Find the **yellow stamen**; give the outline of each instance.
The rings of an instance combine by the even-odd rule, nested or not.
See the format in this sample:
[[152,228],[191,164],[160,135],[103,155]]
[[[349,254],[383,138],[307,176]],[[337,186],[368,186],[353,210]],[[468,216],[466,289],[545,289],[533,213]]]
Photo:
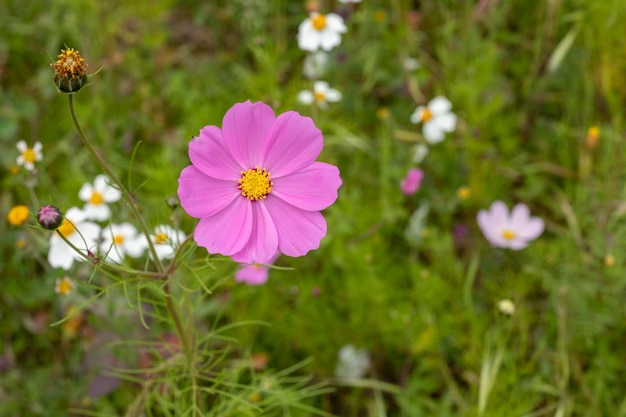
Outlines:
[[86,74],[86,69],[87,65],[84,59],[80,55],[79,51],[69,48],[66,50],[62,50],[58,57],[57,61],[50,64],[54,69],[56,73],[59,77],[81,77]]
[[124,237],[121,235],[114,235],[113,240],[114,244],[117,246],[122,245],[124,241]]
[[502,233],[502,237],[506,240],[512,240],[516,237],[516,233],[508,229],[504,229]]
[[422,112],[421,119],[420,117],[421,122],[426,122],[432,119],[433,115],[431,111],[427,108],[425,108]]
[[27,206],[19,205],[12,208],[7,215],[7,219],[10,224],[14,226],[19,226],[25,222],[29,218],[30,213]]
[[326,16],[322,14],[318,14],[311,18],[311,21],[313,28],[319,31],[323,30],[326,26],[327,25],[326,20]]
[[241,195],[252,201],[255,201],[265,199],[272,189],[273,183],[270,179],[270,173],[265,168],[261,169],[256,167],[247,171],[242,171],[238,187],[241,191]]
[[155,243],[159,244],[163,244],[167,242],[168,241],[168,237],[164,232],[160,232],[154,236],[154,239]]
[[62,279],[57,281],[55,289],[55,293],[56,292],[61,295],[67,295],[71,292],[73,288],[73,284],[71,280],[68,278],[64,278]]
[[36,155],[35,151],[31,148],[27,148],[22,154],[22,156],[25,162],[30,163],[34,163],[36,160]]
[[74,226],[70,221],[65,218],[64,218],[62,223],[57,230],[65,237],[67,238],[73,234],[76,230]]
[[89,200],[89,203],[93,205],[99,205],[103,203],[103,198],[102,194],[96,191],[93,191],[91,196]]
[[317,92],[314,93],[314,99],[317,101],[324,101],[325,99],[325,94],[322,92],[317,91]]

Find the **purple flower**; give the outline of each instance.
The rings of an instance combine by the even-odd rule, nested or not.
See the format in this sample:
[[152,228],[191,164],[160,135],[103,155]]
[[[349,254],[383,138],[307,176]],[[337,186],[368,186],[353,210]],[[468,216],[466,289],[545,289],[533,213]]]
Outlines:
[[518,250],[525,248],[529,242],[535,239],[541,235],[544,229],[544,223],[542,219],[537,217],[531,217],[529,209],[525,204],[517,204],[513,209],[510,214],[506,205],[502,201],[497,201],[493,203],[488,211],[484,210],[479,211],[477,218],[479,226],[485,237],[493,246]]
[[419,169],[415,168],[410,168],[405,178],[402,180],[401,185],[402,192],[406,195],[412,195],[418,190],[422,180],[423,176],[423,171]]
[[273,110],[262,102],[253,103],[249,101],[235,105],[225,113],[221,129],[215,126],[205,126],[189,145],[189,154],[192,164],[181,172],[178,191],[181,205],[189,215],[200,219],[195,229],[194,238],[198,245],[206,248],[209,253],[218,253],[244,263],[267,263],[277,251],[290,256],[301,256],[318,247],[326,232],[326,221],[320,212],[337,200],[337,191],[342,183],[337,166],[315,161],[323,147],[323,136],[311,119],[292,111],[275,116]]
[[261,285],[265,283],[268,279],[269,275],[269,265],[273,264],[279,255],[278,253],[270,259],[266,264],[245,264],[241,265],[239,269],[235,274],[235,280],[238,282],[244,282],[250,285]]

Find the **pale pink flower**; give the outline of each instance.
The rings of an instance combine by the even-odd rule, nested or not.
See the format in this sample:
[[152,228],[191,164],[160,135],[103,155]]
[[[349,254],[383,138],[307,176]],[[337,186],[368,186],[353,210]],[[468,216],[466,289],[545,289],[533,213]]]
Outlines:
[[268,280],[269,276],[269,265],[273,264],[277,258],[278,258],[279,254],[275,254],[266,264],[242,264],[238,270],[235,274],[235,280],[238,282],[244,282],[250,285],[262,285]]
[[190,143],[189,154],[192,164],[181,172],[178,191],[181,205],[191,217],[200,218],[194,233],[194,238],[198,245],[206,248],[209,253],[218,253],[244,263],[267,263],[277,251],[290,256],[301,256],[318,247],[326,232],[326,221],[320,212],[337,200],[337,191],[341,184],[339,170],[333,165],[315,161],[323,147],[323,136],[311,119],[292,111],[275,116],[273,110],[262,102],[248,102],[235,104],[225,115],[221,128],[206,125]]
[[423,171],[417,168],[411,168],[407,173],[406,177],[402,180],[401,185],[402,192],[406,195],[412,195],[418,190],[422,180],[423,176]]
[[516,205],[513,209],[510,214],[506,205],[501,201],[496,201],[491,206],[489,210],[480,210],[477,217],[478,224],[485,237],[493,246],[518,250],[525,248],[530,242],[540,236],[544,229],[544,223],[542,219],[537,217],[531,217],[529,209],[526,205],[521,203]]

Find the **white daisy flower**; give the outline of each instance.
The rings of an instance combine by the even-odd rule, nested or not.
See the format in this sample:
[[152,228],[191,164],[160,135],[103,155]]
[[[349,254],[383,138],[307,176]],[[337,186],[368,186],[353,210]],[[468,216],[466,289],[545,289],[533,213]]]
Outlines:
[[184,241],[186,237],[185,233],[179,230],[175,229],[169,225],[160,225],[154,228],[154,234],[150,236],[155,248],[158,259],[168,259],[172,257],[180,244]]
[[42,153],[42,145],[40,142],[36,142],[32,148],[28,147],[28,146],[24,140],[20,140],[16,145],[17,149],[19,150],[20,154],[16,159],[17,166],[22,166],[29,171],[34,169],[34,163],[37,161],[41,161],[43,156]]
[[126,255],[136,258],[141,256],[144,252],[147,246],[145,236],[138,234],[136,229],[131,223],[123,223],[121,224],[111,224],[104,232],[103,240],[100,248],[101,254],[107,254],[107,259],[116,263],[120,263]]
[[347,30],[342,17],[334,13],[322,14],[316,12],[312,12],[309,17],[300,24],[297,38],[300,49],[313,52],[321,49],[329,51],[341,43],[341,34],[346,32]]
[[335,376],[338,378],[362,378],[370,367],[371,363],[368,352],[364,349],[358,349],[351,345],[345,345],[339,350],[338,355],[339,360],[335,370]]
[[327,108],[327,102],[337,102],[341,100],[342,96],[338,90],[330,88],[328,83],[324,81],[315,81],[313,91],[307,90],[300,91],[298,94],[297,99],[299,103],[307,105],[311,104],[315,102],[320,108]]
[[308,79],[315,80],[321,78],[327,70],[330,64],[329,54],[321,50],[318,51],[308,54],[304,61],[303,66],[303,72],[304,76]]
[[421,163],[425,158],[428,154],[429,150],[428,146],[423,144],[418,144],[412,147],[411,151],[412,161],[417,164]]
[[79,198],[86,203],[83,209],[87,215],[87,218],[91,220],[104,221],[109,219],[111,212],[107,204],[120,200],[122,193],[117,189],[109,185],[109,178],[105,175],[98,175],[95,179],[93,185],[88,183],[83,184],[79,192]]
[[507,299],[503,299],[498,301],[497,305],[499,309],[503,314],[511,316],[515,313],[515,305],[512,300]]
[[84,258],[74,251],[58,234],[59,232],[70,242],[86,255],[88,250],[92,250],[98,240],[100,232],[100,228],[97,224],[87,221],[87,214],[83,211],[76,207],[72,207],[67,212],[61,225],[52,235],[50,239],[50,248],[48,254],[48,261],[52,267],[58,267],[67,270],[71,268],[75,260],[84,261]]
[[443,141],[445,137],[445,133],[453,132],[455,130],[457,119],[456,115],[451,111],[452,105],[448,99],[442,96],[439,96],[432,99],[427,106],[420,106],[416,108],[410,119],[412,123],[416,124],[421,122],[423,125],[422,132],[426,140],[431,144],[435,144]]

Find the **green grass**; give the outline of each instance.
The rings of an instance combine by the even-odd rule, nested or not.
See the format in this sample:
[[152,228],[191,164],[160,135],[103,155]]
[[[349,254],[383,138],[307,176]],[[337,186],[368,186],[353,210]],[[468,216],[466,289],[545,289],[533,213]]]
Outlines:
[[[322,111],[297,104],[296,94],[312,84],[302,76],[303,53],[296,44],[297,26],[307,15],[304,2],[281,0],[275,2],[162,0],[150,2],[6,1],[0,7],[0,213],[0,376],[0,416],[111,415],[123,415],[136,405],[151,416],[193,415],[193,394],[202,395],[201,415],[313,415],[317,412],[340,416],[626,416],[626,372],[624,366],[626,324],[625,193],[624,110],[626,103],[626,49],[622,40],[626,6],[622,0],[539,1],[367,0],[353,8],[331,1],[319,1],[322,12],[351,10],[341,45],[333,50],[327,81],[343,93],[343,100]],[[65,209],[79,204],[78,188],[101,172],[77,137],[67,107],[67,99],[56,92],[49,64],[64,45],[79,49],[88,62],[92,83],[74,97],[84,130],[125,184],[129,182],[149,226],[176,221],[190,234],[196,222],[179,209],[173,213],[164,201],[176,192],[179,172],[188,165],[187,144],[203,125],[221,125],[222,116],[235,102],[263,100],[279,113],[293,109],[314,118],[327,143],[320,159],[340,167],[343,182],[338,201],[325,212],[329,230],[319,249],[301,258],[281,257],[266,286],[250,287],[234,283],[235,264],[198,248],[186,254],[172,290],[189,329],[195,329],[200,345],[196,385],[190,383],[188,363],[176,356],[175,329],[167,318],[160,287],[152,283],[97,273],[83,263],[66,273],[79,283],[77,292],[66,299],[53,293],[54,282],[67,274],[46,264],[48,236],[32,216],[26,225],[13,228],[4,219],[12,206],[26,203],[32,211],[49,202]],[[414,109],[437,95],[449,97],[459,118],[456,131],[434,147],[421,165],[426,178],[415,196],[403,196],[398,185],[411,164],[409,139],[421,140],[420,129],[408,121]],[[491,248],[476,224],[476,213],[496,200],[526,204],[547,223],[544,235],[520,252]],[[367,349],[373,362],[366,381],[348,383],[333,379],[338,350],[347,343]],[[19,139],[43,142],[44,152],[35,181],[23,171],[12,173]],[[430,209],[418,242],[408,242],[404,234],[412,212],[427,203]],[[69,304],[83,306],[83,320],[74,337],[58,323]],[[92,394],[106,385],[99,368],[112,365],[118,386],[103,394]],[[601,134],[596,148],[585,147],[587,128],[598,125]],[[499,313],[496,302],[507,297],[516,303],[512,318]],[[267,354],[267,368],[254,370],[247,360],[254,354]],[[131,220],[130,210],[120,204],[114,209],[115,221]],[[418,58],[422,67],[412,72],[402,68],[406,57]],[[456,225],[467,226],[467,237],[456,241],[452,232]],[[462,185],[471,188],[471,198],[460,201],[455,193]],[[387,119],[378,117],[382,108],[389,110]],[[259,404],[249,399],[262,392]]]

